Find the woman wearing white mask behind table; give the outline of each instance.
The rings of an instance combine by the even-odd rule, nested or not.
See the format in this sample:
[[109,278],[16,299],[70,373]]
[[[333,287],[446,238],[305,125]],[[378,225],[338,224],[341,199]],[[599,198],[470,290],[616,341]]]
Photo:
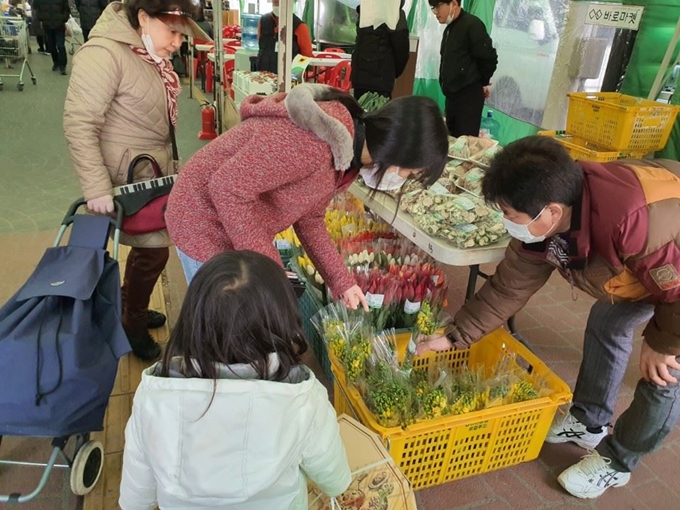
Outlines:
[[[88,208],[95,213],[106,214],[113,212],[113,188],[127,183],[127,172],[130,162],[139,154],[149,154],[157,161],[164,176],[176,172],[170,135],[177,129],[177,98],[181,90],[179,80],[168,59],[179,49],[185,35],[209,39],[191,18],[196,6],[191,0],[130,0],[126,3],[114,2],[107,7],[90,33],[88,42],[82,46],[75,56],[64,109],[64,128],[72,159]],[[166,230],[142,235],[121,237],[121,242],[132,247],[128,256],[123,284],[123,323],[135,355],[144,360],[154,360],[160,353],[160,349],[147,331],[165,324],[164,314],[148,310],[150,295],[168,259],[170,241]],[[150,165],[145,162],[135,166],[134,181],[144,181],[155,177]]]
[[439,178],[446,164],[448,145],[446,128],[437,104],[429,98],[412,96],[395,99],[375,112],[365,113],[352,96],[324,85],[303,84],[293,88],[289,94],[280,93],[269,97],[248,96],[241,105],[242,122],[213,141],[188,160],[171,192],[165,217],[171,237],[178,250],[187,280],[191,280],[200,265],[219,253],[232,250],[249,250],[261,253],[281,263],[273,242],[276,234],[292,225],[306,251],[335,297],[341,299],[347,307],[367,306],[365,297],[344,264],[326,229],[324,221],[325,210],[335,195],[344,192],[361,171],[366,182],[373,187],[399,189],[407,178],[416,179],[429,186]]

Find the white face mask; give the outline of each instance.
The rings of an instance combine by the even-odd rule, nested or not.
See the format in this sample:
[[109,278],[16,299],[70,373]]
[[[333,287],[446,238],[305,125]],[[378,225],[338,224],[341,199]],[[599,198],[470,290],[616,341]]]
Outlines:
[[399,175],[398,171],[390,172],[389,170],[385,172],[379,183],[377,180],[377,167],[364,167],[360,170],[360,174],[368,187],[383,191],[392,191],[400,189],[406,181],[407,179]]
[[146,50],[156,63],[160,63],[163,58],[157,55],[153,41],[150,35],[145,31],[147,30],[143,29],[143,33],[141,39]]
[[529,244],[543,242],[548,234],[553,230],[555,224],[553,224],[547,232],[540,236],[535,236],[529,231],[529,226],[537,220],[546,208],[546,205],[532,221],[527,224],[519,224],[511,221],[504,217],[502,219],[504,225],[510,236],[526,244]]
[[446,25],[449,25],[454,19],[454,12],[455,12],[449,5],[449,13],[446,20]]
[[272,13],[277,17],[279,17],[280,11],[280,6],[275,6],[273,7],[272,8]]

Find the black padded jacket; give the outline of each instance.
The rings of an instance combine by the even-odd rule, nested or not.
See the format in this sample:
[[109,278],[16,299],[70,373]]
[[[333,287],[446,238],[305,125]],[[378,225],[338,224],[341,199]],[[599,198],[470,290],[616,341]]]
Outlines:
[[485,86],[489,84],[498,62],[497,53],[483,23],[479,18],[462,10],[460,15],[445,28],[441,45],[440,84],[444,95],[449,96],[454,94],[458,91],[475,83]]
[[355,47],[352,57],[352,85],[357,88],[378,91],[392,91],[396,79],[403,73],[409,58],[409,32],[404,11],[400,9],[400,16],[395,30],[390,30],[385,23],[374,29],[372,26],[360,28],[357,21],[357,34]]

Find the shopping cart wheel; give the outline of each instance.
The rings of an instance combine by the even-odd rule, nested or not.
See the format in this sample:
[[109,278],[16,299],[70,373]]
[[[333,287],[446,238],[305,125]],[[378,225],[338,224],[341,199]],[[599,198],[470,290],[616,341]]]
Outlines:
[[102,471],[104,456],[103,445],[98,441],[88,441],[77,451],[71,470],[70,483],[72,492],[76,495],[82,496],[89,493],[93,489],[100,477]]
[[35,76],[31,78],[33,84],[36,85],[37,85],[37,79]]
[[74,51],[74,46],[71,46],[68,51],[69,54],[72,55],[74,54],[75,50]]
[[24,84],[23,82],[19,82],[17,85],[17,87],[20,92],[24,90]]

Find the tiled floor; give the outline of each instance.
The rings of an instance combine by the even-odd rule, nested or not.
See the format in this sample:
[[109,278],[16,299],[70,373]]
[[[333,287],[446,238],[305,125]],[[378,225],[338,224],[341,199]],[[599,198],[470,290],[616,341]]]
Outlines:
[[[53,242],[56,228],[67,205],[79,192],[70,166],[61,127],[61,110],[68,79],[50,72],[50,57],[34,54],[31,59],[39,81],[38,87],[28,85],[22,94],[10,83],[0,95],[0,303],[4,303],[29,275],[45,249]],[[580,457],[584,452],[572,445],[546,445],[536,461],[417,492],[420,510],[515,509],[533,509],[674,510],[680,508],[680,432],[676,428],[661,449],[647,457],[626,487],[609,491],[597,501],[582,501],[565,494],[555,481],[557,474]],[[592,300],[581,293],[574,302],[568,285],[559,278],[553,278],[517,317],[517,326],[536,352],[555,372],[572,386],[576,378],[581,357],[582,333]],[[112,403],[111,414],[118,416],[118,423],[107,430],[106,435],[110,453],[106,478],[86,504],[87,509],[114,510],[120,459],[114,455],[122,446],[119,435],[125,420],[126,404],[117,401]],[[66,472],[56,472],[38,499],[21,507],[30,510],[73,510],[77,499],[71,495]],[[187,99],[185,91],[181,100],[181,119],[178,141],[185,159],[202,145],[195,138],[200,119],[198,102]],[[174,254],[163,278],[163,298],[172,324],[178,312],[186,288],[178,261]],[[24,460],[44,459],[50,449],[46,441],[6,438],[0,448],[0,457]],[[35,468],[2,468],[0,472],[0,493],[31,490],[39,477]],[[619,396],[619,413],[628,405],[638,377],[636,348]],[[456,268],[449,271],[453,286],[450,297],[452,313],[461,305],[467,275],[464,269]]]

